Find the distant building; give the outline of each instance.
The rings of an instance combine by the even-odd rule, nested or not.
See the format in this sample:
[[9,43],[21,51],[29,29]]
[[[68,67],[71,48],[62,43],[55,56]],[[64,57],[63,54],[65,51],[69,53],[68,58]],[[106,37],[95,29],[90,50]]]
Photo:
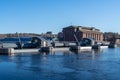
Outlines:
[[113,41],[117,38],[120,38],[119,34],[118,33],[110,32],[105,32],[104,34],[103,32],[104,39],[102,40],[106,41],[110,41],[109,42]]
[[52,35],[52,33],[53,32],[50,31],[46,32],[46,34]]
[[49,31],[50,32],[43,33],[42,32],[41,37],[45,38],[47,40],[52,40],[56,38],[57,38],[57,34],[53,34],[53,33]]
[[5,38],[8,36],[4,34],[0,34],[0,39]]
[[89,27],[79,26],[70,26],[63,28],[63,31],[64,41],[78,41],[76,40],[81,41],[82,38],[92,38],[97,41],[103,41],[103,35],[100,31],[100,30],[93,27]]
[[120,45],[120,37],[116,37],[115,39],[115,43]]

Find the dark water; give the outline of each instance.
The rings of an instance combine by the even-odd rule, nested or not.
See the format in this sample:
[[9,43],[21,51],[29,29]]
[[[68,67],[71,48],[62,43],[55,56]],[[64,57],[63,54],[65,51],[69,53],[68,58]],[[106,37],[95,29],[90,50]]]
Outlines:
[[[15,37],[11,38],[6,38],[0,39],[0,42],[7,43],[14,43],[19,42],[19,39],[20,38],[16,38]],[[20,39],[22,43],[25,43],[31,41],[32,38],[28,37],[23,37],[21,38]]]
[[20,54],[16,54],[12,56],[2,55],[0,55],[0,80],[120,80],[120,48],[115,48],[117,49],[106,49],[98,51],[94,51],[76,52],[65,52],[47,53],[33,53],[23,54],[25,53]]

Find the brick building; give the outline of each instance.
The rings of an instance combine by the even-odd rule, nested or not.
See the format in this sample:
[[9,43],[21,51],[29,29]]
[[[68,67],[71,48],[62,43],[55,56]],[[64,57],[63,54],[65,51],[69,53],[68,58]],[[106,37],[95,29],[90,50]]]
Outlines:
[[99,41],[97,42],[103,41],[103,35],[100,31],[100,30],[93,27],[89,27],[79,26],[69,26],[64,28],[63,29],[63,33],[64,39],[62,40],[67,41],[76,41],[76,38],[79,42],[82,38],[92,38],[97,41]]

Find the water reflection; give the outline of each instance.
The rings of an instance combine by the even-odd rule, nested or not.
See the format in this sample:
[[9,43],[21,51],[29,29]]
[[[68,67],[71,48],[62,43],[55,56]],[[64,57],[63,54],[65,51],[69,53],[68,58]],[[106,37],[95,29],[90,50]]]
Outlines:
[[[58,62],[62,61],[61,62],[60,64],[62,64],[66,62],[68,64],[70,64],[77,60],[89,59],[94,60],[97,54],[98,55],[100,52],[100,54],[104,51],[100,50],[95,51],[97,50],[92,50],[90,51],[85,51],[71,52],[66,51],[62,52],[51,53],[47,53],[43,52],[45,53],[31,54],[20,54],[12,56],[10,56],[11,60],[13,60],[13,62],[15,62],[17,66],[15,67],[19,68],[30,67],[35,66],[39,66],[43,65],[42,66],[46,65],[47,66],[46,64],[53,64],[53,65],[57,63],[54,63],[53,62],[57,61]],[[97,58],[101,57],[99,56],[97,56]],[[56,60],[60,60],[60,61],[58,61]],[[53,61],[52,63],[52,59]]]
[[[10,79],[15,80],[16,80],[15,78],[17,77],[17,80],[27,80],[25,79],[32,80],[105,80],[119,80],[120,78],[119,76],[120,72],[120,68],[119,70],[120,64],[120,56],[119,51],[120,53],[120,48],[115,48],[117,49],[108,49],[100,50],[82,51],[69,52],[63,51],[65,52],[44,53],[29,53],[15,54],[11,56],[3,55],[0,56],[0,79],[3,80],[10,80],[7,78],[1,76],[9,76]],[[8,74],[9,73],[11,74]]]

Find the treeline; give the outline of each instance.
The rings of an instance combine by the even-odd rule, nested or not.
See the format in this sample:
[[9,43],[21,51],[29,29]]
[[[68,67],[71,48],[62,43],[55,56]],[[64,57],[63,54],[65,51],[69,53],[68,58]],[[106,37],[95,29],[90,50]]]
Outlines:
[[29,33],[10,33],[6,34],[0,34],[0,38],[4,38],[17,37],[32,37],[37,36],[41,36],[41,34]]

